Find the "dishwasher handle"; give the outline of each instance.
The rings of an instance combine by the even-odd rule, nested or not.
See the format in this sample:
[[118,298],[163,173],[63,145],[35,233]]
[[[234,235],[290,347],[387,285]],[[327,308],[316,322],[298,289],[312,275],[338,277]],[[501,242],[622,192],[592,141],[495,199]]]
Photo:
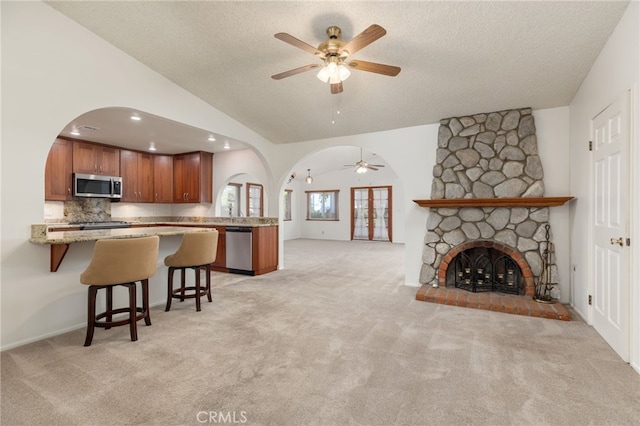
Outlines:
[[244,232],[248,233],[252,232],[252,228],[250,227],[240,227],[228,226],[225,228],[226,232]]

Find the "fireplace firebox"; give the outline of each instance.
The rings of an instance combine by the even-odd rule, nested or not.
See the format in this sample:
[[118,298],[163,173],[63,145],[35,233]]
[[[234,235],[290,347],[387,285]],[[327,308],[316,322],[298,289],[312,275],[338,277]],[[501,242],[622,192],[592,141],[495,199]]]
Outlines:
[[454,287],[473,292],[479,292],[492,291],[517,295],[524,294],[522,272],[517,263],[508,255],[493,248],[475,247],[459,253],[449,265],[447,272],[446,287]]

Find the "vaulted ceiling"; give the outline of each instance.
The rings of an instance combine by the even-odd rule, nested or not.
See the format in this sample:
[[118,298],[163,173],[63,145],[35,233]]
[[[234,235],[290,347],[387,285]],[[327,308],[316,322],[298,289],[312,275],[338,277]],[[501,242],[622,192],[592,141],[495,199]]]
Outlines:
[[[285,143],[364,133],[434,123],[445,117],[523,107],[538,109],[568,105],[627,6],[627,1],[588,1],[434,2],[430,1],[338,2],[249,1],[149,2],[68,2],[52,1],[50,5],[177,84],[275,143]],[[319,58],[274,38],[274,33],[285,32],[313,46],[325,41],[327,27],[337,24],[342,30],[342,37],[346,42],[374,23],[386,28],[387,34],[349,58],[399,66],[403,69],[396,78],[356,70],[344,84],[344,93],[331,95],[328,84],[319,81],[314,70],[279,80],[271,79],[272,75],[304,65],[319,63]]]

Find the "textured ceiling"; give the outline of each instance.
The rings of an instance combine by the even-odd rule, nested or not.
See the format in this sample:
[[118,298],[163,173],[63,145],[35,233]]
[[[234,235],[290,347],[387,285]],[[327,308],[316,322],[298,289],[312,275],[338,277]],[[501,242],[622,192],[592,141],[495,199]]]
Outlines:
[[[628,1],[548,2],[531,1],[497,2],[350,2],[207,1],[203,2],[56,2],[50,5],[216,108],[241,122],[274,143],[285,143],[364,133],[434,123],[446,117],[522,107],[545,108],[568,105],[592,64],[626,8]],[[271,79],[271,75],[304,65],[319,62],[314,56],[274,38],[276,32],[286,32],[314,47],[326,39],[326,27],[333,25],[341,26],[343,39],[347,41],[375,22],[385,28],[388,34],[355,54],[351,58],[399,66],[403,69],[396,78],[354,70],[340,95],[331,95],[327,84],[320,82],[311,71],[278,81]]]

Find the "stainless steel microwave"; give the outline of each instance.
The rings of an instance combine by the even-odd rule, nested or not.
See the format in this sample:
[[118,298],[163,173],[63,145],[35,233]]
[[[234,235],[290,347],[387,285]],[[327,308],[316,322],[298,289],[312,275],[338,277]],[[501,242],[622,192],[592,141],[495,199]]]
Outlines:
[[94,175],[75,173],[73,176],[73,195],[79,197],[90,197],[103,198],[120,199],[122,196],[122,177]]

